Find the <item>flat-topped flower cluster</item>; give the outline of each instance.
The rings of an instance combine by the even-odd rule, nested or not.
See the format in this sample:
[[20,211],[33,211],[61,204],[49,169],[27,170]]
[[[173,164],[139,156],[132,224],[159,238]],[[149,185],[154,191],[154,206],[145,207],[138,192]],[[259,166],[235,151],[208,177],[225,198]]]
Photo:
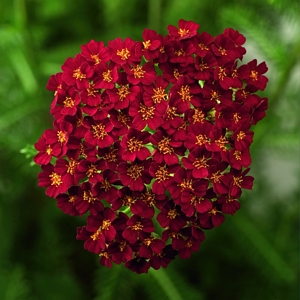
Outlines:
[[247,175],[251,161],[249,149],[253,139],[251,127],[264,117],[268,99],[259,97],[255,92],[265,89],[268,79],[263,75],[267,70],[265,62],[258,64],[255,59],[246,64],[241,64],[245,49],[245,37],[236,30],[227,29],[215,38],[206,32],[198,33],[199,25],[191,21],[180,20],[177,27],[170,25],[166,37],[146,28],[142,35],[142,41],[135,41],[130,38],[110,40],[106,47],[103,42],[92,41],[81,47],[81,52],[73,58],[68,58],[62,66],[62,72],[52,75],[46,87],[55,94],[50,111],[54,118],[53,129],[46,129],[34,147],[39,151],[34,160],[43,170],[38,176],[38,185],[45,188],[48,196],[56,199],[57,205],[63,212],[72,216],[87,216],[87,225],[77,229],[77,239],[84,241],[84,248],[100,256],[100,263],[109,267],[114,263],[124,263],[126,267],[138,273],[147,272],[150,267],[157,269],[167,266],[177,255],[181,258],[187,258],[198,249],[205,236],[203,230],[214,228],[224,222],[224,214],[234,214],[240,207],[239,199],[243,189],[252,189],[253,177]]

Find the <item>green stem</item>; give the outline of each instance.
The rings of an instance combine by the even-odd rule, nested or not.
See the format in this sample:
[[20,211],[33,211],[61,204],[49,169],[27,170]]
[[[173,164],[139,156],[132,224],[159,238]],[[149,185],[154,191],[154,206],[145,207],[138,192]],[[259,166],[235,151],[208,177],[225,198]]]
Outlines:
[[155,30],[158,32],[160,32],[161,26],[161,0],[148,0],[148,25],[149,29]]
[[167,274],[164,269],[155,270],[151,268],[150,267],[149,272],[154,278],[168,297],[168,299],[173,300],[183,300],[178,290],[171,280]]
[[295,281],[296,278],[294,272],[282,257],[276,250],[276,249],[266,238],[259,229],[252,221],[248,220],[247,216],[238,214],[232,218],[232,222],[235,228],[239,230],[242,234],[244,236],[251,242],[254,247],[279,276],[281,280],[289,283]]

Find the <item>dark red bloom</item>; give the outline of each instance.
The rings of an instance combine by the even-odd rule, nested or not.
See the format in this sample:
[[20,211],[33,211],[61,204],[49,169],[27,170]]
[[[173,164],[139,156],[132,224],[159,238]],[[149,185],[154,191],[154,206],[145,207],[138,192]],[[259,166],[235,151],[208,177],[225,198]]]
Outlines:
[[234,141],[234,148],[240,151],[249,148],[253,141],[253,137],[254,133],[255,132],[248,130],[250,125],[246,124],[245,125],[239,128],[234,132],[232,136],[232,140]]
[[217,61],[212,54],[208,52],[205,56],[201,57],[196,57],[195,59],[195,63],[194,65],[190,65],[188,69],[188,75],[194,77],[198,80],[206,80],[210,79],[215,69],[213,68],[217,65]]
[[83,215],[89,211],[92,215],[96,215],[96,214],[104,209],[104,205],[103,204],[98,197],[96,193],[92,188],[91,184],[88,182],[83,182],[80,186],[76,199],[74,200],[74,204],[76,208],[80,215]]
[[109,134],[113,127],[112,123],[107,119],[106,119],[101,122],[97,122],[90,118],[86,118],[84,122],[86,126],[89,130],[85,135],[84,137],[87,142],[94,146],[99,146],[100,148],[104,148],[110,146],[113,142],[114,141],[113,137]]
[[208,54],[210,53],[211,47],[212,42],[213,44],[214,38],[214,37],[210,35],[210,34],[206,32],[204,32],[200,33],[202,34],[198,33],[193,37],[192,42],[194,46],[195,50],[195,53],[197,56],[204,57]]
[[46,195],[54,198],[59,195],[57,194],[64,193],[68,190],[70,184],[63,182],[62,175],[57,173],[54,171],[54,167],[53,165],[49,163],[50,164],[40,166],[42,167],[43,172],[39,173],[38,176],[38,184],[39,186],[47,188],[46,191]]
[[133,86],[128,82],[126,72],[121,72],[123,73],[119,73],[119,76],[117,82],[118,87],[115,87],[112,89],[107,90],[107,93],[111,102],[114,103],[114,108],[117,109],[123,109],[128,107],[131,102],[135,99],[140,91],[140,87],[138,86]]
[[231,197],[230,195],[223,195],[219,198],[218,199],[218,203],[222,205],[222,212],[225,214],[229,214],[233,215],[239,208],[240,210],[240,203],[236,200],[241,196],[237,194],[236,199]]
[[128,65],[123,66],[124,69],[127,74],[127,79],[131,84],[136,85],[140,83],[144,84],[145,85],[149,85],[154,82],[155,76],[155,71],[154,66],[152,62],[148,62],[141,66],[140,64]]
[[210,160],[211,156],[211,152],[209,151],[203,145],[194,149],[189,153],[188,157],[184,157],[182,158],[182,162],[185,168],[188,169],[192,170],[192,174],[193,178],[204,178],[208,177],[209,171],[208,173],[208,168],[214,163]]
[[226,173],[222,179],[222,180],[229,188],[229,193],[231,197],[239,197],[242,188],[247,189],[252,189],[254,178],[251,176],[246,176],[246,175],[250,170],[249,168],[244,170],[244,171],[231,168],[230,173]]
[[35,163],[41,165],[45,165],[49,164],[53,156],[57,157],[58,156],[60,155],[61,151],[59,144],[54,144],[52,147],[51,145],[46,143],[46,139],[44,135],[44,133],[35,145],[34,143],[34,145],[35,149],[39,151],[39,153],[35,155],[34,160]]
[[178,79],[177,84],[172,87],[170,91],[170,93],[172,93],[176,95],[179,100],[185,104],[185,110],[189,109],[192,103],[195,107],[199,107],[200,105],[200,95],[201,89],[198,83],[193,80],[192,82],[187,76],[183,76]]
[[145,86],[144,87],[143,100],[146,106],[151,106],[155,105],[159,112],[163,114],[166,110],[168,101],[168,95],[166,89],[168,87],[168,83],[163,77],[159,76],[158,76],[153,84]]
[[122,236],[132,244],[134,244],[139,238],[141,233],[144,232],[149,233],[154,232],[155,228],[151,219],[149,218],[143,218],[138,215],[133,215],[127,222],[128,227],[124,230]]
[[146,60],[152,60],[158,57],[159,57],[160,53],[161,41],[158,34],[157,34],[155,30],[151,30],[147,28],[143,31],[142,36],[144,41],[142,42],[137,42],[135,46],[135,52],[137,57],[139,57],[144,56]]
[[117,68],[114,64],[110,64],[109,66],[102,64],[100,64],[94,68],[97,73],[97,83],[95,83],[94,87],[98,89],[110,89],[114,88],[116,81],[117,83],[118,75]]
[[82,179],[85,178],[92,184],[94,184],[98,182],[102,182],[103,178],[102,174],[100,174],[100,168],[97,162],[98,161],[91,161],[87,159],[82,159],[78,164],[75,176],[77,182]]
[[257,64],[257,60],[255,59],[250,62],[247,65],[249,69],[250,73],[248,78],[245,78],[247,84],[252,85],[256,87],[261,90],[264,90],[268,81],[268,79],[266,76],[262,75],[267,72],[268,69],[265,62],[263,62],[258,65]]
[[164,228],[169,227],[171,231],[175,231],[177,232],[185,226],[187,222],[187,219],[185,215],[181,212],[180,207],[180,206],[173,204],[175,203],[171,200],[170,200],[162,207],[161,211],[157,216],[157,220],[161,226],[162,227]]
[[191,63],[193,62],[193,57],[190,55],[193,54],[195,50],[193,44],[190,42],[171,41],[170,43],[165,46],[165,49],[168,56],[169,60],[172,64],[177,63],[182,66],[187,66]]
[[129,247],[129,243],[124,240],[120,242],[111,242],[108,247],[108,251],[111,256],[112,261],[116,263],[117,264],[124,263],[130,260],[131,260],[133,252],[130,246]]
[[204,213],[198,213],[197,215],[200,226],[205,229],[211,229],[218,226],[225,221],[225,217],[217,207],[215,204],[210,210]]
[[209,145],[211,142],[209,136],[210,136],[210,132],[214,129],[214,126],[210,123],[206,121],[203,125],[199,126],[197,124],[193,124],[189,126],[187,130],[188,132],[184,145],[187,149],[191,150],[195,148],[200,147],[203,145]]
[[78,90],[86,89],[89,85],[89,81],[88,80],[93,77],[94,72],[93,68],[87,63],[85,58],[79,54],[74,58],[75,59],[69,58],[67,59],[63,65],[62,68],[63,71],[62,78],[67,84],[71,86],[75,86]]
[[197,251],[205,238],[204,231],[220,225],[225,219],[224,214],[234,214],[240,207],[239,199],[244,189],[252,189],[254,177],[248,175],[251,160],[250,149],[254,135],[252,127],[267,114],[268,100],[257,95],[258,90],[264,90],[268,81],[266,75],[267,65],[254,59],[248,63],[243,63],[245,36],[230,27],[215,37],[206,32],[198,32],[199,24],[181,19],[177,26],[169,25],[167,35],[163,36],[147,28],[142,32],[142,41],[135,41],[130,38],[110,40],[107,47],[104,42],[92,40],[81,47],[81,52],[73,58],[67,58],[62,67],[62,71],[50,77],[46,87],[55,94],[50,107],[50,112],[54,120],[52,129],[46,129],[35,145],[37,152],[33,160],[41,166],[42,172],[38,176],[38,185],[46,189],[46,194],[56,200],[57,205],[63,212],[72,216],[84,216],[87,225],[78,228],[76,238],[84,241],[84,248],[98,255],[100,264],[111,268],[113,264],[121,264],[138,274],[147,273],[150,267],[155,269],[164,268],[178,255],[181,259],[188,258]]
[[115,213],[109,208],[105,208],[104,211],[96,215],[91,215],[87,217],[87,225],[83,227],[77,229],[77,234],[76,238],[80,240],[85,240],[84,244],[84,248],[89,251],[98,254],[100,253],[100,251],[105,249],[105,244],[110,241],[114,239],[116,232],[115,228],[111,224],[115,217]]
[[132,162],[137,158],[142,161],[147,159],[150,155],[151,154],[148,148],[144,147],[149,141],[150,135],[147,131],[143,132],[141,132],[136,129],[132,128],[133,129],[129,129],[128,134],[124,135],[121,141],[121,147],[125,150],[122,154],[122,158],[126,161],[130,161]]
[[149,184],[152,178],[149,174],[148,172],[149,166],[150,168],[151,161],[147,160],[148,161],[136,161],[131,163],[121,162],[117,168],[117,170],[119,173],[121,182],[125,185],[123,186],[129,186],[131,190],[136,191],[142,191],[144,188],[144,184]]
[[149,267],[150,269],[150,264],[146,259],[139,256],[138,256],[130,260],[125,263],[125,267],[126,267],[131,270],[137,273],[138,274],[144,273],[148,273]]
[[219,34],[216,38],[215,37],[214,44],[212,44],[212,50],[215,56],[217,57],[219,65],[223,65],[227,62],[234,61],[236,57],[240,56],[238,55],[240,54],[236,51],[234,42],[229,38],[223,34]]
[[171,261],[174,260],[178,252],[177,251],[173,249],[171,245],[166,245],[160,253],[156,254],[153,255],[149,262],[150,262],[151,267],[157,270],[161,267],[166,268]]
[[116,184],[119,183],[118,179],[118,175],[114,172],[111,170],[107,169],[103,171],[101,175],[102,179],[97,181],[97,182],[92,188],[95,194],[97,194],[98,198],[101,200],[105,199],[108,203],[112,203],[114,200],[118,198],[118,189],[112,184]]
[[46,142],[45,143],[50,145],[52,149],[57,149],[58,145],[60,148],[60,154],[56,157],[60,157],[66,154],[67,150],[67,143],[71,134],[73,130],[73,128],[72,124],[68,122],[63,121],[55,125],[56,129],[47,129],[43,134],[45,138]]
[[173,164],[169,166],[165,164],[158,164],[154,161],[153,163],[152,161],[149,171],[150,174],[155,180],[152,186],[152,188],[153,192],[158,195],[164,195],[165,191],[174,174],[180,167],[180,165],[178,164]]
[[140,98],[138,99],[137,99],[131,103],[131,107],[129,109],[129,115],[133,117],[132,126],[137,129],[140,130],[144,129],[147,125],[150,129],[154,130],[158,128],[159,126],[163,124],[163,115],[164,111],[161,111],[159,107],[155,106],[148,106],[144,104],[141,98]]
[[68,193],[60,194],[56,197],[57,203],[57,207],[59,207],[65,214],[69,214],[72,216],[78,216],[79,214],[74,204],[76,199],[77,199],[79,192],[79,187],[77,186],[73,186],[68,189]]
[[165,163],[168,165],[173,165],[179,163],[178,154],[183,154],[182,147],[182,142],[180,141],[176,141],[170,136],[164,133],[163,131],[157,130],[150,138],[151,143],[154,145],[155,149],[153,153],[152,154],[153,158],[158,164]]
[[254,125],[258,123],[257,122],[266,116],[266,111],[268,107],[268,99],[266,98],[264,98],[259,101],[259,102],[254,108],[254,110],[252,114],[252,123],[250,124]]
[[109,41],[108,45],[111,53],[111,57],[112,61],[121,66],[123,66],[127,64],[130,64],[135,63],[140,61],[140,58],[135,56],[134,48],[135,44],[135,42],[130,38],[126,38],[123,42],[121,38],[116,38],[115,40]]
[[81,46],[81,51],[82,49],[81,55],[85,57],[87,61],[92,63],[94,65],[102,64],[106,63],[110,60],[111,56],[110,52],[108,47],[104,47],[104,43],[91,40],[88,44],[84,45]]
[[243,47],[241,46],[246,42],[246,38],[236,30],[232,29],[233,28],[229,28],[224,30],[224,35],[228,37],[234,42],[236,50],[241,55],[237,57],[240,59],[242,59],[243,55],[246,53],[246,49]]
[[188,21],[181,19],[178,23],[178,28],[172,25],[170,25],[166,28],[168,28],[169,35],[174,38],[180,40],[190,38],[196,35],[199,27],[200,26],[192,21]]

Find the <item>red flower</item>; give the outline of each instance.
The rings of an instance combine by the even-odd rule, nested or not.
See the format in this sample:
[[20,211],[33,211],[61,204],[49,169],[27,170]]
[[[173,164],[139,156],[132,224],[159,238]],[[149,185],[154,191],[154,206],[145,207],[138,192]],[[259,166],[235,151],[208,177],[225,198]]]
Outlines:
[[210,34],[206,32],[202,32],[201,34],[198,33],[193,37],[192,42],[194,46],[195,50],[195,54],[201,57],[205,57],[206,55],[210,53],[211,47],[212,42],[213,44],[214,38],[214,37],[210,35]]
[[59,145],[60,144],[54,144],[52,147],[51,145],[46,143],[46,141],[45,134],[43,134],[36,144],[34,144],[35,149],[39,151],[39,153],[35,155],[34,160],[35,163],[41,165],[45,165],[49,164],[53,156],[57,156],[56,157],[61,153],[61,149]]
[[147,273],[150,267],[155,269],[164,268],[178,255],[181,259],[190,257],[198,249],[205,237],[203,230],[208,230],[220,225],[225,219],[223,214],[234,214],[240,207],[239,199],[243,189],[252,189],[254,177],[248,175],[251,162],[250,149],[254,134],[251,127],[265,116],[269,99],[258,96],[257,91],[265,89],[268,80],[265,75],[267,68],[265,62],[258,64],[256,59],[243,64],[245,37],[231,27],[215,37],[206,32],[198,32],[199,24],[181,19],[176,27],[169,24],[167,36],[163,36],[148,28],[143,31],[141,41],[135,41],[130,38],[110,40],[107,47],[103,42],[91,41],[81,47],[81,53],[65,60],[61,72],[51,76],[45,88],[55,93],[49,110],[53,118],[53,129],[46,129],[35,145],[37,153],[33,160],[42,167],[42,171],[38,176],[38,185],[46,188],[46,194],[56,199],[57,206],[65,213],[75,217],[87,214],[86,225],[78,228],[76,238],[84,241],[84,249],[99,255],[99,263],[111,268],[113,263],[121,264],[137,273]]
[[161,253],[164,247],[165,247],[165,243],[160,239],[155,238],[151,236],[144,238],[142,238],[142,244],[139,250],[139,256],[147,258],[151,258],[153,254],[157,254]]
[[245,125],[239,128],[234,132],[232,136],[232,140],[234,141],[234,148],[239,151],[249,148],[253,141],[253,137],[254,133],[253,131],[249,131],[249,126],[250,125],[246,124]]
[[156,162],[152,162],[149,171],[150,174],[155,180],[152,186],[152,189],[155,194],[160,195],[164,195],[166,189],[169,182],[172,181],[173,174],[180,168],[180,164],[174,164],[170,166],[168,166],[164,164],[157,164]]
[[248,78],[246,78],[246,83],[254,86],[261,90],[264,90],[268,81],[267,77],[263,75],[263,74],[267,72],[268,69],[265,62],[263,62],[258,65],[257,64],[257,60],[255,59],[250,62],[247,65],[249,68],[250,73]]
[[148,159],[146,158],[150,157],[150,153],[149,149],[144,146],[149,142],[149,139],[150,135],[146,130],[145,132],[141,132],[136,129],[132,128],[134,129],[129,129],[128,133],[123,136],[120,146],[125,150],[122,154],[122,158],[126,161],[130,161],[132,162],[137,158],[142,161]]
[[105,169],[101,175],[102,179],[103,180],[98,180],[94,186],[93,185],[92,189],[97,195],[100,200],[105,199],[108,203],[112,203],[114,200],[118,198],[118,189],[112,184],[118,183],[118,175],[114,172],[112,170],[106,169],[106,171]]
[[76,238],[80,240],[85,240],[84,247],[87,250],[94,253],[99,254],[101,250],[105,250],[105,243],[109,242],[115,238],[116,232],[115,228],[112,226],[112,222],[115,218],[115,213],[109,208],[105,208],[104,211],[96,215],[91,215],[87,217],[87,225],[83,227],[77,229],[77,234]]
[[106,63],[110,60],[111,56],[110,52],[108,47],[104,47],[104,43],[91,40],[88,44],[84,45],[81,46],[81,51],[82,49],[81,55],[85,57],[87,61],[93,63],[91,64],[96,65]]
[[129,243],[124,240],[120,242],[114,242],[110,243],[108,247],[108,251],[111,256],[112,261],[116,263],[117,264],[124,263],[130,260],[131,260],[133,252],[130,246],[129,247]]
[[77,167],[79,164],[79,162],[73,159],[69,160],[68,160],[61,158],[59,159],[57,159],[54,169],[55,172],[61,175],[63,180],[66,185],[72,186],[77,185],[78,182],[76,178],[77,168]]
[[254,110],[252,114],[252,123],[250,124],[254,125],[258,123],[257,122],[266,116],[266,111],[268,107],[268,99],[266,98],[262,98],[256,106],[254,106]]
[[201,57],[196,57],[195,59],[195,63],[194,65],[190,65],[188,69],[188,75],[194,77],[198,80],[207,80],[211,77],[214,72],[214,68],[217,64],[217,61],[212,54],[208,52],[205,56]]
[[148,273],[149,267],[150,269],[150,263],[144,258],[142,258],[138,256],[130,260],[125,263],[125,267],[126,267],[131,270],[137,273],[138,274],[144,273]]
[[199,180],[192,177],[192,173],[190,170],[186,170],[182,168],[177,170],[172,179],[168,182],[167,187],[175,203],[180,202],[190,202],[190,200],[193,195],[202,196],[205,194],[206,189],[208,185],[208,182],[203,180]]
[[200,147],[203,145],[209,145],[211,142],[209,136],[210,136],[210,132],[214,129],[214,127],[211,123],[207,122],[206,122],[201,126],[196,125],[198,124],[193,124],[188,127],[188,132],[184,145],[187,149],[191,150],[195,148]]
[[166,245],[162,251],[160,253],[156,254],[153,255],[149,262],[150,262],[151,267],[157,270],[161,267],[166,268],[171,261],[174,260],[177,254],[177,251],[173,249],[171,245]]
[[243,47],[241,46],[246,42],[246,38],[236,30],[232,29],[233,28],[229,28],[224,30],[224,35],[230,38],[235,44],[236,52],[237,50],[240,55],[237,57],[240,59],[242,59],[243,55],[246,53],[246,49]]
[[62,78],[68,85],[72,86],[76,86],[77,89],[81,90],[87,88],[89,84],[89,79],[93,77],[94,71],[87,63],[85,58],[79,54],[74,58],[75,59],[69,58],[67,59],[63,65],[62,68],[63,71]]
[[98,197],[95,191],[93,191],[91,184],[88,182],[83,182],[80,186],[77,197],[74,202],[76,209],[80,215],[82,215],[89,211],[92,215],[96,215],[96,214],[104,209],[104,205],[103,204]]
[[140,88],[137,86],[133,86],[128,82],[126,73],[124,71],[123,73],[119,73],[119,77],[117,81],[117,85],[119,86],[112,89],[107,90],[107,93],[111,102],[114,103],[114,108],[117,109],[123,109],[128,107],[131,102],[135,99],[140,91]]
[[139,57],[144,56],[146,60],[152,60],[158,57],[159,57],[160,53],[161,41],[158,34],[157,34],[155,30],[151,30],[147,28],[143,31],[143,32],[142,36],[144,41],[142,42],[137,42],[135,46],[135,53],[137,57]]
[[243,171],[242,170],[238,170],[231,168],[230,173],[227,173],[223,176],[225,177],[221,180],[229,187],[229,193],[231,197],[239,197],[239,196],[241,192],[241,188],[248,189],[252,190],[253,182],[254,178],[251,176],[246,176],[246,175],[250,170],[249,168]]
[[73,186],[68,189],[68,193],[60,194],[56,197],[57,205],[57,207],[61,209],[65,214],[69,214],[72,216],[78,216],[79,214],[74,204],[76,199],[77,199],[79,192],[79,187],[77,186]]
[[190,152],[187,158],[185,157],[182,158],[182,162],[185,168],[188,169],[192,170],[192,174],[193,178],[204,178],[208,177],[209,171],[208,173],[208,168],[211,166],[212,162],[210,159],[211,157],[211,152],[207,150],[204,146],[201,146],[196,148],[191,151]]
[[155,161],[159,164],[160,164],[164,162],[168,165],[173,165],[179,163],[178,154],[183,154],[182,147],[182,142],[180,141],[174,141],[172,137],[172,136],[165,135],[163,131],[157,130],[150,138],[151,143],[155,146],[155,150],[152,154],[154,161]]
[[143,65],[142,66],[138,64],[128,65],[124,65],[123,67],[127,75],[127,79],[131,84],[136,85],[140,83],[144,84],[145,85],[149,85],[154,81],[155,77],[155,71],[154,66],[152,62],[148,62]]
[[140,58],[135,56],[134,50],[135,42],[130,38],[126,38],[123,42],[121,38],[117,38],[117,39],[110,41],[109,41],[108,45],[111,53],[111,57],[112,61],[119,65],[124,67],[124,65],[128,64],[132,64],[140,61]]
[[225,221],[225,217],[217,207],[218,206],[214,205],[211,210],[208,211],[204,213],[198,213],[198,218],[200,226],[205,229],[211,229],[218,226]]
[[[237,200],[237,199],[233,198],[229,195],[223,195],[218,199],[218,203],[222,205],[222,212],[225,214],[229,214],[233,215],[239,208],[240,210],[240,204]],[[239,198],[240,195],[237,195],[237,198]]]
[[136,161],[132,163],[121,162],[117,168],[117,170],[119,173],[121,182],[125,185],[123,186],[129,186],[131,190],[136,191],[142,191],[144,188],[144,184],[149,184],[152,178],[149,174],[148,171],[151,161],[147,160],[149,161]]
[[187,66],[191,63],[193,62],[193,57],[190,55],[193,54],[195,50],[193,44],[190,42],[172,41],[170,43],[166,45],[165,49],[171,63],[177,63],[181,65],[182,66]]
[[143,218],[138,215],[133,215],[127,222],[128,227],[124,230],[122,236],[132,244],[134,244],[138,239],[143,232],[148,233],[154,232],[155,228],[151,219],[149,218]]
[[87,117],[85,121],[86,127],[90,129],[85,135],[84,137],[87,142],[94,146],[98,145],[100,148],[104,148],[110,146],[114,140],[112,136],[108,133],[113,129],[113,126],[109,120],[110,119],[106,119],[101,122],[96,122],[92,119]]
[[212,50],[214,54],[217,57],[219,65],[223,65],[227,62],[234,61],[237,56],[237,52],[236,51],[234,42],[223,34],[219,34],[216,38],[215,37],[214,44],[212,44]]
[[133,117],[134,118],[132,124],[133,127],[139,130],[140,130],[144,129],[146,125],[148,125],[150,129],[154,130],[158,128],[164,122],[162,117],[164,112],[160,111],[156,106],[149,106],[145,105],[139,97],[139,98],[131,103],[131,107],[129,109],[129,115]]
[[117,68],[114,64],[110,64],[109,66],[103,64],[99,64],[99,65],[95,67],[95,72],[97,72],[97,83],[93,84],[96,89],[110,89],[114,88],[116,81],[117,83],[118,75]]
[[205,195],[201,196],[195,195],[191,195],[193,196],[189,197],[188,201],[181,201],[180,204],[182,208],[182,212],[187,216],[190,217],[194,216],[195,212],[202,213],[208,212],[208,211],[212,209],[213,203],[212,205],[212,200],[215,196],[215,193],[211,190],[213,189],[208,189]]
[[200,26],[192,21],[186,21],[182,19],[178,21],[178,28],[172,25],[170,25],[166,28],[168,28],[169,35],[174,38],[180,40],[189,38],[195,36],[199,27]]
[[200,101],[200,96],[199,94],[201,90],[200,86],[195,81],[191,81],[187,76],[183,76],[178,79],[177,84],[172,87],[170,91],[170,93],[172,93],[176,95],[180,101],[184,103],[185,105],[185,110],[189,109],[191,104],[197,107],[199,107]]
[[87,159],[82,159],[78,164],[75,176],[76,180],[77,181],[78,181],[84,178],[87,178],[90,183],[93,184],[97,183],[98,182],[102,182],[103,178],[102,174],[100,174],[100,168],[97,161],[94,162]]
[[54,171],[54,167],[53,165],[49,163],[49,164],[40,166],[42,167],[43,172],[39,173],[38,176],[38,184],[39,186],[47,188],[46,191],[46,195],[54,198],[59,195],[57,194],[63,193],[67,191],[69,187],[68,183],[63,182],[62,175],[59,174]]
[[144,86],[144,90],[143,97],[144,103],[149,107],[155,105],[159,112],[163,114],[166,110],[167,106],[168,96],[166,89],[168,85],[168,81],[167,81],[161,76],[157,76],[154,83],[150,85]]
[[185,226],[187,222],[187,218],[186,217],[181,211],[179,206],[174,204],[175,203],[171,200],[170,200],[162,207],[161,211],[157,216],[157,220],[161,226],[162,227],[164,228],[169,227],[171,231],[172,230],[177,232]]
[[44,136],[46,140],[46,143],[50,145],[53,149],[58,147],[59,145],[60,149],[60,153],[57,157],[65,155],[67,151],[67,143],[71,134],[73,130],[73,126],[69,122],[65,122],[63,121],[57,124],[54,123],[56,129],[48,129],[44,132]]

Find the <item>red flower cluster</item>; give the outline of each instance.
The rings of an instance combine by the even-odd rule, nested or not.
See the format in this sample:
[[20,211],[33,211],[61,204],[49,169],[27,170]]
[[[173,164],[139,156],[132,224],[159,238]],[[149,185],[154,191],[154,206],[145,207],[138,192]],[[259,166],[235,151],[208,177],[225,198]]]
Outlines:
[[255,94],[258,90],[264,90],[268,80],[264,75],[267,70],[266,63],[257,64],[256,59],[246,64],[238,64],[245,53],[245,37],[237,31],[229,28],[215,38],[206,32],[198,33],[199,25],[191,21],[180,20],[178,26],[168,26],[169,35],[163,36],[153,30],[145,29],[142,35],[143,41],[136,42],[129,38],[111,40],[106,47],[103,42],[92,41],[81,47],[81,53],[65,61],[61,72],[50,77],[47,88],[55,93],[50,112],[54,118],[53,129],[46,130],[35,145],[38,153],[33,160],[43,168],[38,177],[38,185],[46,188],[46,194],[56,199],[58,207],[65,213],[74,216],[87,214],[87,225],[77,229],[77,239],[84,240],[84,249],[99,255],[101,264],[111,267],[113,262],[117,264],[124,263],[126,267],[137,273],[147,272],[150,267],[157,269],[165,267],[178,255],[181,259],[190,257],[191,253],[197,251],[205,237],[203,230],[215,228],[224,221],[224,214],[234,214],[240,207],[239,199],[243,189],[252,189],[253,177],[247,175],[251,161],[249,149],[253,138],[251,127],[264,117],[268,98],[261,98]]

